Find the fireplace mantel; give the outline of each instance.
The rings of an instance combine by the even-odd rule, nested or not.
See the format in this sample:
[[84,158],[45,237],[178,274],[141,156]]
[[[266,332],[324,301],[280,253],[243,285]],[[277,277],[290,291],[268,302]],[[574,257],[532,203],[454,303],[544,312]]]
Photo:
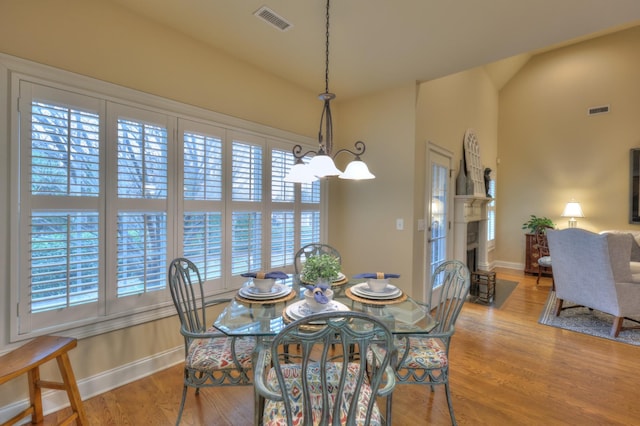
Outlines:
[[[487,204],[493,200],[491,197],[480,197],[472,195],[458,195],[454,197],[454,253],[455,259],[462,261],[468,266],[472,273],[475,265],[468,265],[468,250],[475,250],[475,257],[477,269],[484,270],[489,270],[487,239],[487,229],[488,225]],[[473,233],[468,231],[473,228]],[[475,224],[477,221],[477,229]]]

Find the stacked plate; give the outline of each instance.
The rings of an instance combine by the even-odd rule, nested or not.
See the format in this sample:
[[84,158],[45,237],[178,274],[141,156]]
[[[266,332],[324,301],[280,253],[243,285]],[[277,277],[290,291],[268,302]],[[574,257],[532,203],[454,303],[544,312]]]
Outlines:
[[239,295],[245,299],[260,300],[264,300],[277,299],[285,296],[289,294],[293,289],[289,286],[284,284],[280,284],[276,283],[269,292],[262,292],[256,287],[252,284],[241,288],[239,291]]
[[[338,277],[332,281],[332,283],[336,283],[341,282],[345,280],[346,280],[346,276],[343,273],[339,272],[338,275]],[[309,284],[314,284],[312,283],[306,283]]]
[[355,295],[364,298],[378,300],[386,300],[398,298],[402,295],[402,290],[393,285],[389,284],[380,292],[374,292],[369,288],[368,283],[364,282],[353,286],[350,290]]
[[287,317],[294,321],[316,313],[336,312],[349,311],[350,309],[345,305],[339,302],[333,300],[327,303],[327,308],[319,312],[313,312],[308,306],[304,300],[301,300],[290,305],[285,308],[285,312]]

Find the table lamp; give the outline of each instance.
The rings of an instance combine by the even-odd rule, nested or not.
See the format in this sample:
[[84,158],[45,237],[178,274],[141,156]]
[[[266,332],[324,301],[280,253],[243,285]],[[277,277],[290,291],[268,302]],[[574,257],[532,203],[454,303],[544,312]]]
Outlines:
[[569,228],[574,228],[577,226],[577,222],[576,217],[583,218],[584,216],[583,212],[581,208],[580,203],[572,199],[565,207],[564,211],[562,212],[561,217],[570,217],[568,224]]

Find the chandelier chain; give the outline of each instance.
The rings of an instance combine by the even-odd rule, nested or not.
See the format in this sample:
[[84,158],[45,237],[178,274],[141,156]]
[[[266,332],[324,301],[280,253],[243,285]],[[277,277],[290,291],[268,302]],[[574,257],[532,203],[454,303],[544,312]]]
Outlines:
[[326,33],[325,56],[325,93],[329,93],[329,18],[329,14],[330,0],[327,0],[326,9]]

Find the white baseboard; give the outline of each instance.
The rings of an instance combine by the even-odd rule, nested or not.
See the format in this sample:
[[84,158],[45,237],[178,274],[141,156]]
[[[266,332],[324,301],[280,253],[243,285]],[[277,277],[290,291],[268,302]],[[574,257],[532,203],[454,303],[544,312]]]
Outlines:
[[[83,400],[87,399],[157,372],[184,361],[184,346],[182,345],[163,352],[135,361],[78,381],[79,390]],[[48,390],[42,392],[43,410],[45,415],[58,411],[69,406],[69,401],[65,392],[61,391]],[[4,422],[29,407],[29,400],[25,399],[0,408],[0,423]],[[19,424],[31,423],[29,417]]]
[[495,261],[494,263],[494,267],[499,267],[523,271],[524,269],[524,264],[520,263],[512,262],[499,261]]

